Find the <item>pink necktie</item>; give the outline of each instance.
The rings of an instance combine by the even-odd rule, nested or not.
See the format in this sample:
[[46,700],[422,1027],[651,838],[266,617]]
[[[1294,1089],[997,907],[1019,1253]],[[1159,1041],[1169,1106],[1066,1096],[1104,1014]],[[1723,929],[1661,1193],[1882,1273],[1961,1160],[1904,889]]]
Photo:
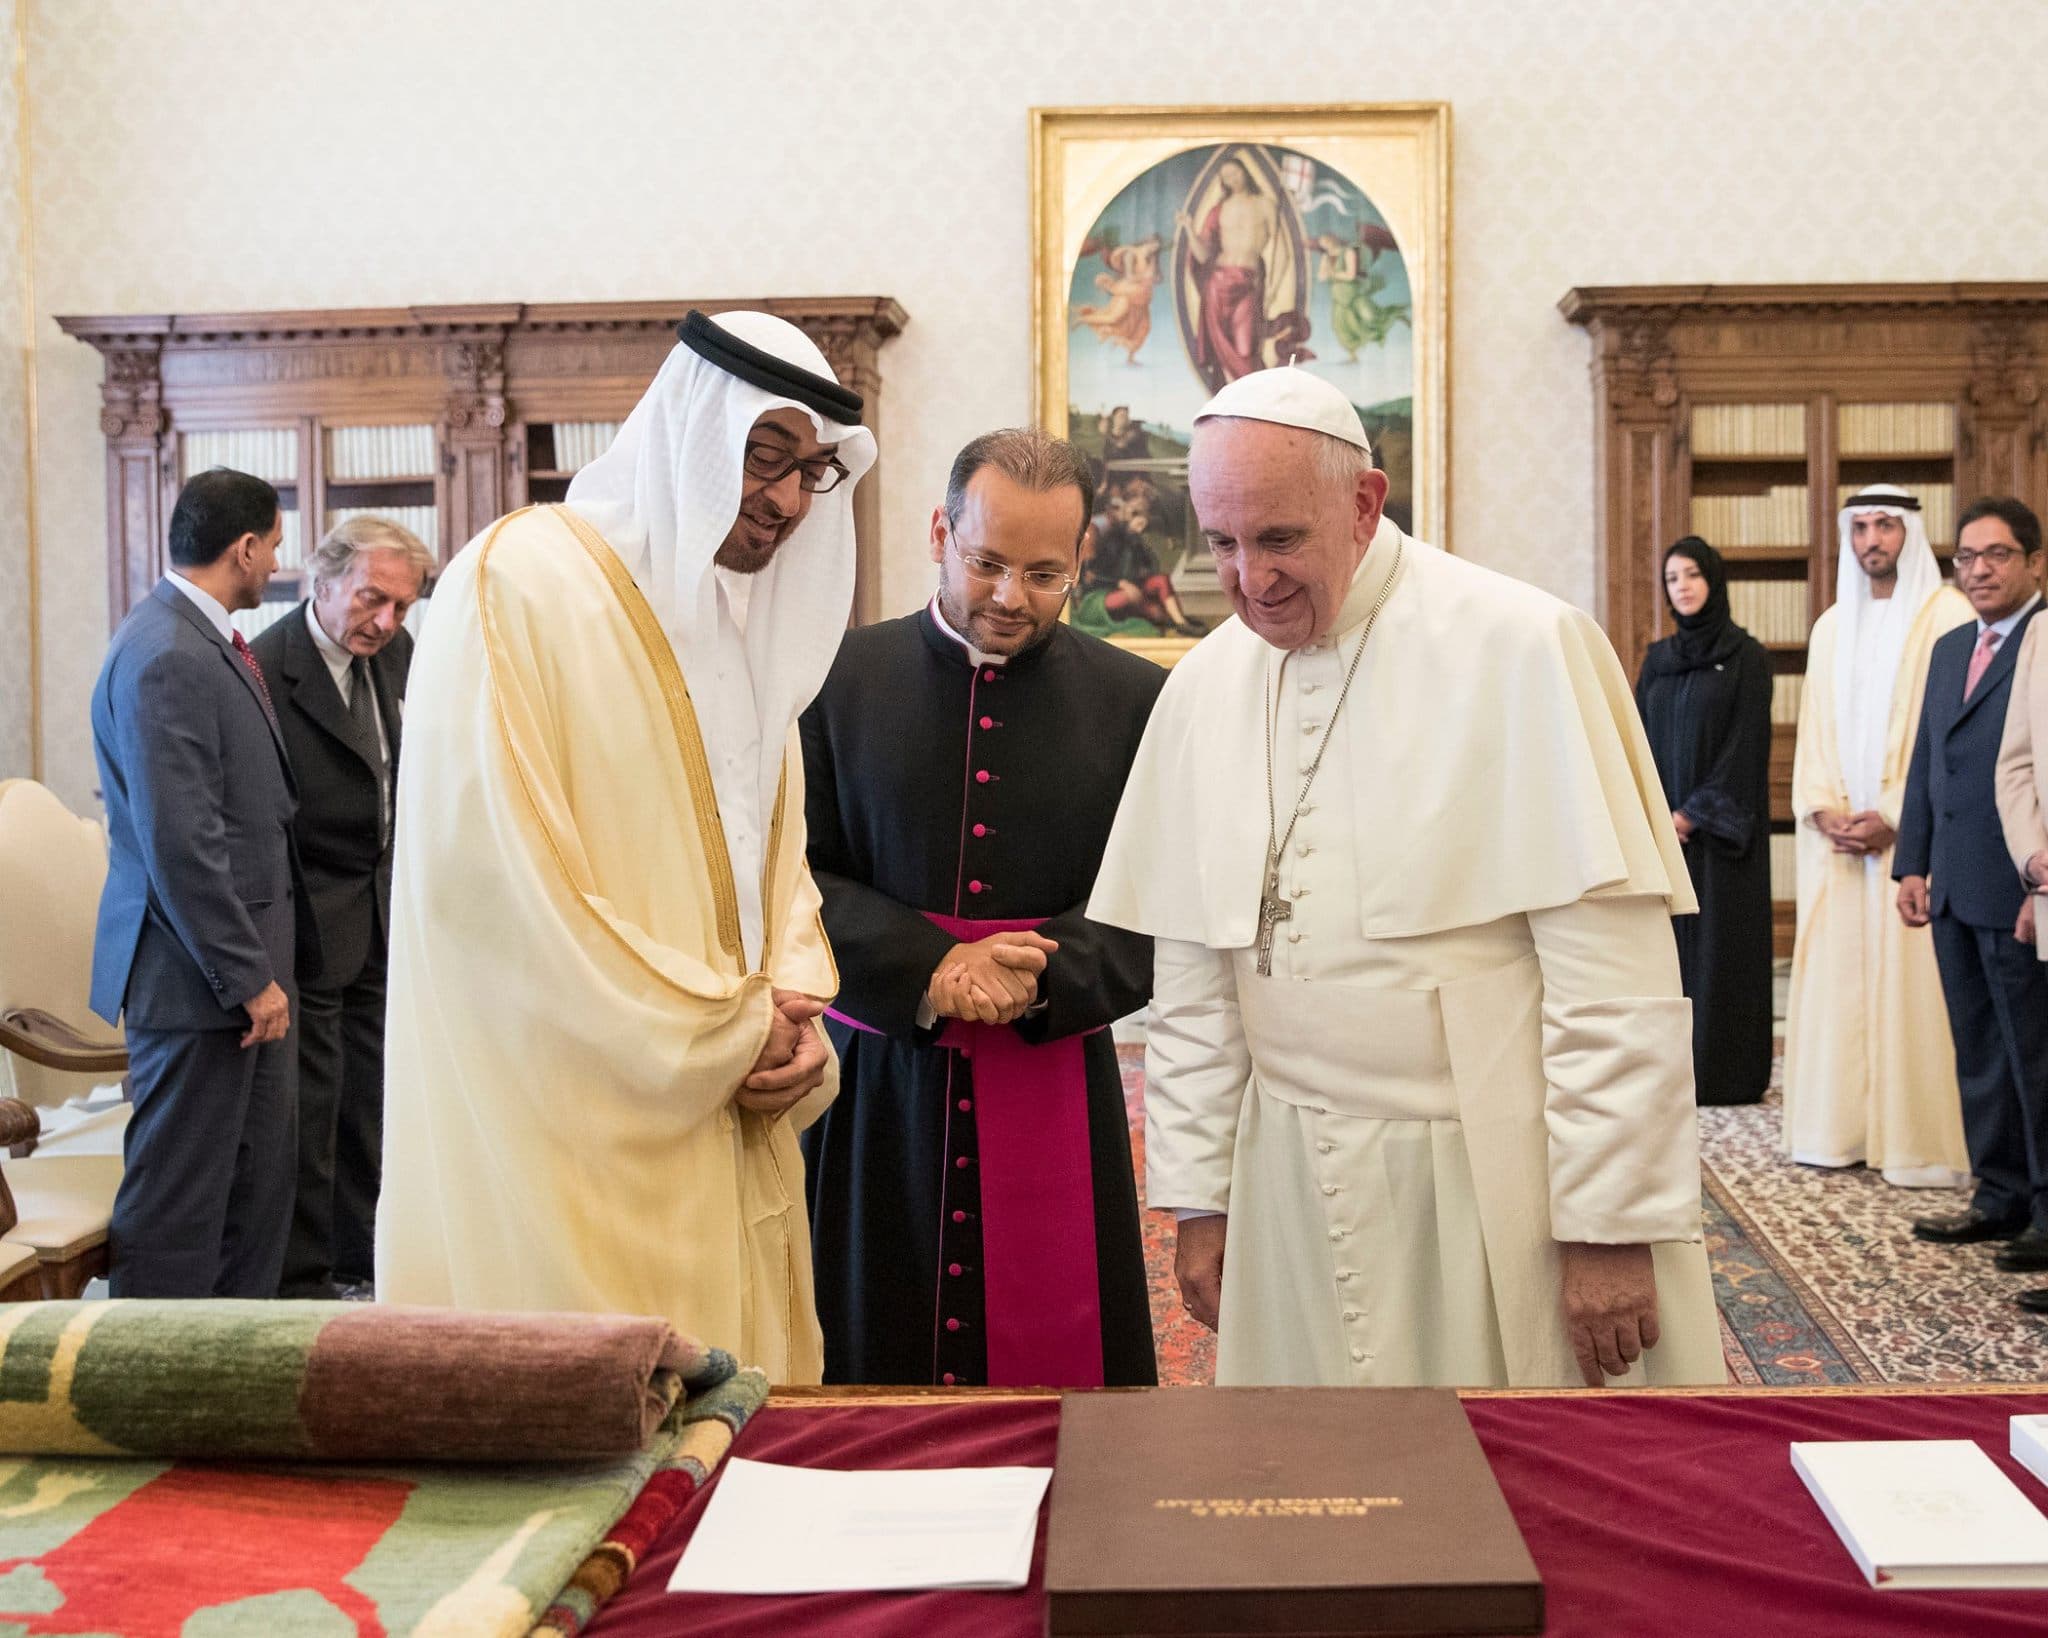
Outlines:
[[1977,645],[1973,652],[1966,675],[1964,698],[1965,702],[1971,697],[1991,662],[2000,634],[1994,629],[1987,627],[1981,634]]
[[260,665],[240,631],[234,631],[231,635],[234,649],[253,677],[267,715],[275,722],[275,713],[266,679]]

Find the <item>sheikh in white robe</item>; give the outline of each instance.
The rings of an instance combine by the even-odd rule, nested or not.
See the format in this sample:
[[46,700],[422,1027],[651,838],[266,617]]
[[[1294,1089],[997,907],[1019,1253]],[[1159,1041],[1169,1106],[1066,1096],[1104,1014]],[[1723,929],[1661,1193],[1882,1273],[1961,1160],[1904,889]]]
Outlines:
[[1095,919],[1155,934],[1157,955],[1147,1054],[1148,1198],[1156,1206],[1229,1212],[1218,1353],[1219,1383],[1566,1385],[1580,1380],[1560,1306],[1559,1241],[1652,1244],[1664,1340],[1626,1380],[1718,1383],[1725,1378],[1701,1229],[1688,1004],[1682,997],[1668,914],[1693,908],[1681,858],[1619,663],[1591,619],[1542,593],[1410,541],[1280,871],[1292,914],[1276,942],[1272,976],[1258,975],[1254,942],[1267,828],[1261,707],[1276,686],[1275,800],[1283,830],[1371,606],[1404,538],[1384,523],[1348,593],[1334,637],[1287,659],[1232,620],[1178,666],[1154,712],[1089,910]]
[[1897,913],[1891,851],[1862,857],[1837,853],[1812,821],[1817,812],[1875,809],[1894,830],[1899,821],[1931,649],[1936,638],[1975,615],[1960,593],[1945,585],[1923,604],[1908,629],[1898,670],[1877,687],[1889,711],[1871,714],[1876,789],[1853,793],[1840,740],[1835,694],[1837,610],[1823,611],[1810,635],[1797,734],[1791,801],[1796,821],[1797,925],[1786,1025],[1783,1144],[1795,1161],[1832,1167],[1864,1163],[1898,1186],[1956,1186],[1970,1178],[1951,1035],[1929,927],[1908,928]]
[[817,1382],[823,1370],[797,1132],[836,1092],[836,1059],[824,1087],[779,1120],[743,1111],[730,1101],[768,1039],[775,987],[827,998],[838,988],[805,858],[802,766],[793,727],[763,857],[764,955],[750,962],[714,787],[685,680],[652,612],[617,557],[589,525],[563,508],[533,508],[509,517],[463,551],[442,577],[410,681],[392,908],[383,1190],[377,1225],[377,1285],[382,1300],[463,1307],[657,1314],[786,1382]]

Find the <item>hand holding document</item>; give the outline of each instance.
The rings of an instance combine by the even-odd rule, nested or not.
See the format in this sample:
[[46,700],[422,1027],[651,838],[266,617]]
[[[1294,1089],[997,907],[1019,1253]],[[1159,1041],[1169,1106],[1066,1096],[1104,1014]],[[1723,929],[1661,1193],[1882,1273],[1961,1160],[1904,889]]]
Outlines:
[[708,1505],[668,1584],[671,1591],[772,1594],[951,1588],[1022,1588],[1028,1581],[1038,1513],[1052,1469],[1017,1467],[853,1471],[798,1468],[729,1457]]

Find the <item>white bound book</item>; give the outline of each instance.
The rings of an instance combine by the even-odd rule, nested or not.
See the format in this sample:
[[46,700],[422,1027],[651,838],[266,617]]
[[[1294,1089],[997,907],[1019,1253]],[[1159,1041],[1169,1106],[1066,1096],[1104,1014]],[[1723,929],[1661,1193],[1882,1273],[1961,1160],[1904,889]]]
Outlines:
[[1881,1589],[2048,1588],[2048,1520],[1973,1440],[1793,1442],[1790,1447],[1792,1464],[1872,1586]]

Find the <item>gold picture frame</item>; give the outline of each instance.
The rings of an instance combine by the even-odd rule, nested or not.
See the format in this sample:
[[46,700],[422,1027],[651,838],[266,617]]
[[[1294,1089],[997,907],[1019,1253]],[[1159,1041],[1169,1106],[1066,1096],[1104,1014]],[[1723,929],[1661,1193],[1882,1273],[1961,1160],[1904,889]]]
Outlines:
[[1170,666],[1227,610],[1186,502],[1186,447],[1194,412],[1225,379],[1290,361],[1336,381],[1358,405],[1390,481],[1389,514],[1418,537],[1448,548],[1449,437],[1450,107],[1446,102],[1032,109],[1034,403],[1039,424],[1087,451],[1102,479],[1088,553],[1069,613],[1075,624]]

